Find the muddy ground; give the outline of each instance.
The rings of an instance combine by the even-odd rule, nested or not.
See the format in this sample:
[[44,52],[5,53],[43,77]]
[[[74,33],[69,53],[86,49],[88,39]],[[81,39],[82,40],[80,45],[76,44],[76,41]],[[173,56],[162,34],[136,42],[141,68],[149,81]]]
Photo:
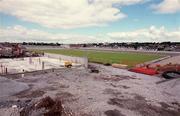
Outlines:
[[77,116],[180,116],[180,95],[175,93],[180,93],[180,80],[178,79],[171,80],[167,82],[157,84],[155,83],[164,80],[158,77],[134,73],[128,71],[100,65],[92,64],[96,66],[100,71],[99,73],[90,73],[89,70],[81,68],[73,69],[66,69],[56,70],[53,72],[44,72],[24,75],[22,78],[21,75],[13,75],[6,77],[15,81],[27,84],[29,88],[21,92],[5,97],[1,97],[0,102],[0,116],[6,111],[4,109],[11,107],[13,105],[17,105],[17,107],[23,107],[40,99],[46,96],[49,96],[53,98],[60,99],[65,107],[71,110],[72,113]]

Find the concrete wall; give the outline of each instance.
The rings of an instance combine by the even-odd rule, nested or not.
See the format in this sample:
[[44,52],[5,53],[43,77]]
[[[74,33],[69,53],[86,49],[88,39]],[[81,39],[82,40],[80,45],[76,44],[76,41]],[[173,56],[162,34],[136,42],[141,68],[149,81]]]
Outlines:
[[44,56],[51,58],[55,58],[67,61],[69,61],[81,64],[86,68],[88,67],[88,58],[84,57],[80,57],[68,56],[64,55],[56,54],[45,53]]

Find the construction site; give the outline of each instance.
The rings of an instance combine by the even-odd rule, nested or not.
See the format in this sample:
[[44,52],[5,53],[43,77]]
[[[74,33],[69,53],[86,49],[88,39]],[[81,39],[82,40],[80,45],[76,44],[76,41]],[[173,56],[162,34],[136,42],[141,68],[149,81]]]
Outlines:
[[[2,59],[0,60],[1,68],[0,74],[15,74],[19,73],[30,72],[42,70],[52,69],[63,68],[67,65],[68,61],[66,61],[59,59],[52,58],[43,56],[44,57],[32,57],[24,58],[8,59]],[[73,64],[69,64],[73,66],[71,67],[77,67],[82,65],[77,63],[71,63]]]
[[180,116],[180,0],[0,0],[0,116]]
[[[160,59],[153,62],[144,63],[144,65],[140,64],[135,67],[128,68],[123,65],[117,64],[111,65],[89,62],[87,57],[68,56],[60,54],[45,53],[41,54],[36,53],[36,55],[12,55],[9,57],[2,57],[0,60],[0,116],[180,116],[180,83],[179,66],[180,54],[173,55],[171,56],[167,55]],[[26,54],[33,54],[32,51],[26,49]],[[159,72],[153,73],[154,70]],[[174,71],[169,73],[166,71]],[[163,73],[166,72],[166,75]]]

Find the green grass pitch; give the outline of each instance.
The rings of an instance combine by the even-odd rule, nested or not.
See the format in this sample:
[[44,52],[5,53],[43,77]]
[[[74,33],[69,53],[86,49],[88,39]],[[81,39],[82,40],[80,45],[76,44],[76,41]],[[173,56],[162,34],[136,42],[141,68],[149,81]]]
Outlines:
[[88,57],[89,61],[92,62],[104,64],[107,63],[113,64],[111,63],[119,63],[128,65],[130,67],[134,66],[138,64],[153,60],[157,59],[162,57],[162,55],[149,54],[141,53],[118,52],[104,51],[87,50],[69,49],[49,49],[45,50],[37,50],[35,51],[40,51],[44,52],[49,53],[61,54],[70,56],[87,57]]

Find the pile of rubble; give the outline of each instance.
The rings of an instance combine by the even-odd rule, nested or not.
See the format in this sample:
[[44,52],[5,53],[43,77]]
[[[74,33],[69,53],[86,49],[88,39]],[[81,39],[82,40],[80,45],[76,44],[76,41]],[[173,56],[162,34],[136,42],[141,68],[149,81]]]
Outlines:
[[62,104],[61,100],[57,99],[57,97],[54,101],[51,97],[47,96],[47,97],[41,99],[33,103],[33,102],[28,103],[24,106],[13,105],[10,107],[6,108],[2,108],[0,111],[0,115],[7,116],[43,116],[41,115],[46,116],[72,116],[73,114],[71,112],[67,111],[66,110]]

